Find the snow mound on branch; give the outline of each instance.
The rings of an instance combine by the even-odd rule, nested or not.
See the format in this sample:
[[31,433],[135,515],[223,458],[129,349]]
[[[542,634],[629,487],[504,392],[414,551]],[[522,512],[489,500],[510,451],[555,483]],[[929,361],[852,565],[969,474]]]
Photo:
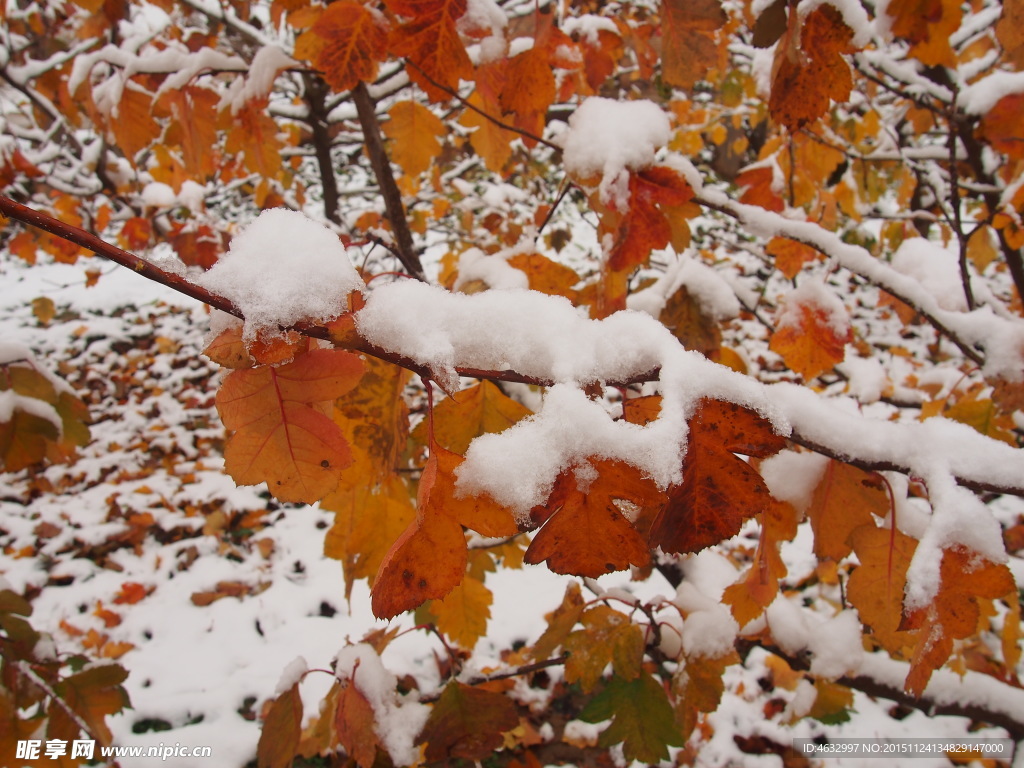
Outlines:
[[334,232],[299,212],[282,209],[271,209],[264,212],[233,239],[229,250],[209,271],[194,280],[197,284],[232,301],[245,317],[245,339],[252,340],[258,331],[275,331],[302,321],[321,321],[336,317],[347,309],[347,296],[351,291],[364,289],[365,285],[348,258],[344,247]]
[[644,313],[622,312],[595,322],[565,299],[519,289],[511,289],[473,294],[454,294],[437,287],[406,280],[374,289],[356,319],[359,334],[374,344],[430,368],[442,388],[456,388],[459,380],[454,366],[497,371],[510,370],[526,376],[558,382],[620,381],[650,371],[661,364],[660,349],[650,344],[638,344],[636,340],[656,338],[663,343],[676,343],[665,328]]
[[621,102],[604,98],[593,97],[585,100],[569,119],[569,129],[563,137],[563,157],[566,169],[575,176],[583,178],[601,175],[600,192],[602,203],[623,209],[628,201],[628,171],[646,168],[653,164],[655,152],[669,142],[671,134],[669,118],[661,108],[652,102],[644,100]]
[[924,239],[916,237],[903,241],[893,256],[891,263],[895,270],[918,281],[927,292],[932,295],[941,308],[953,311],[966,311],[967,307],[963,285],[961,281],[957,255],[942,246]]

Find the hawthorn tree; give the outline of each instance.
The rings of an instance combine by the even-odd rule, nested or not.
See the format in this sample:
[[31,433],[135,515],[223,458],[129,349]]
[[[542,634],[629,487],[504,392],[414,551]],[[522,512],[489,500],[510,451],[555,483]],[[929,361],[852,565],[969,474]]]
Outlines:
[[[60,3],[8,3],[0,13],[0,173],[3,249],[14,257],[72,262],[94,252],[219,309],[206,355],[225,368],[216,403],[226,430],[225,469],[239,485],[265,483],[276,499],[334,511],[323,552],[344,564],[345,593],[366,578],[378,618],[413,611],[449,652],[443,689],[412,691],[383,668],[379,655],[395,634],[384,630],[340,651],[321,711],[304,721],[299,687],[308,670],[292,670],[266,713],[257,759],[262,767],[329,755],[362,766],[492,759],[506,765],[609,763],[612,746],[627,760],[692,762],[709,741],[729,672],[756,651],[771,659],[766,685],[799,691],[802,703],[764,716],[841,723],[857,690],[931,712],[960,714],[1024,740],[1018,552],[1024,547],[1024,221],[1024,44],[1022,0],[825,2],[382,0],[237,2],[85,0]],[[45,699],[52,734],[103,732],[123,676],[113,673],[71,698],[55,664],[37,656],[26,601],[8,591],[2,610],[4,745],[36,729]],[[0,460],[8,472],[32,472],[47,461],[70,461],[88,439],[81,402],[27,352],[5,353],[0,363]],[[541,636],[504,653],[504,667],[481,675],[460,672],[489,619],[488,573],[526,563],[577,576]],[[539,718],[513,680],[525,680],[584,722],[609,722],[593,747],[522,727]],[[665,595],[647,602],[601,587],[599,576],[628,569],[636,580],[663,579]],[[794,580],[781,553],[806,529],[816,568]],[[791,746],[750,738],[739,749],[794,758]]]

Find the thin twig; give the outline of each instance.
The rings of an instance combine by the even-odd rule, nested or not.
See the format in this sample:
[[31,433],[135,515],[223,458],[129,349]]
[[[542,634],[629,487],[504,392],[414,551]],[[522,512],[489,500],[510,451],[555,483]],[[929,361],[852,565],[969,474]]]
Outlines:
[[431,84],[457,100],[465,107],[477,113],[497,126],[501,128],[518,134],[550,148],[560,153],[562,151],[562,147],[529,131],[504,122],[472,104],[454,90],[436,81],[414,63],[407,60],[408,65],[417,70]]

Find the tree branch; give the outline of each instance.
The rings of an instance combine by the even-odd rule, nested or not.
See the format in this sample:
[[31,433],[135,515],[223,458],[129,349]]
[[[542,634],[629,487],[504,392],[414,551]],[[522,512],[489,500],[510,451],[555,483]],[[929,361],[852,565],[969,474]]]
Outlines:
[[[107,243],[94,235],[78,228],[61,222],[44,213],[35,211],[0,194],[0,213],[37,227],[82,246],[147,278],[244,320],[244,315],[230,300],[190,283],[178,275],[167,272],[137,256]],[[434,379],[434,372],[426,365],[370,343],[352,328],[352,332],[340,331],[337,325],[310,323],[298,323],[291,328],[308,336],[330,341],[336,347],[366,354],[409,370],[426,379]],[[795,430],[790,440],[816,452],[868,470],[893,470],[910,476],[912,469],[895,463],[864,460],[845,454],[837,448],[816,443]],[[525,375],[512,370],[488,370],[455,366],[455,374],[473,379],[522,383],[546,387],[555,384],[553,380]],[[1024,496],[1024,483],[1016,486],[1000,486],[955,475],[958,483],[973,490]],[[584,382],[580,384],[597,383],[612,387],[626,387],[659,379],[661,369],[655,368],[620,381]]]
[[376,114],[376,106],[365,84],[361,81],[352,91],[353,97],[363,132],[370,162],[379,184],[389,220],[394,232],[398,251],[397,255],[408,273],[422,281],[426,279],[419,256],[416,252],[400,193],[391,170],[389,160],[384,148],[379,125]]

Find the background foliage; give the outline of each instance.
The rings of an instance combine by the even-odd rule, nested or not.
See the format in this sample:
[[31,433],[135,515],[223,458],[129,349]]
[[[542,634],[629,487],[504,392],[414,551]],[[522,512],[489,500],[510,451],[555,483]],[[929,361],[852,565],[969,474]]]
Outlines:
[[[413,612],[415,625],[438,640],[435,684],[388,673],[380,659],[398,631],[382,628],[340,651],[318,711],[304,718],[301,688],[316,673],[290,667],[271,702],[261,704],[260,766],[318,759],[361,766],[487,760],[504,765],[735,760],[736,750],[798,761],[786,737],[753,726],[761,720],[816,735],[852,716],[856,691],[1024,735],[1019,681],[1024,409],[1024,154],[1019,125],[1024,109],[1024,4],[1008,2],[604,2],[546,3],[476,0],[87,3],[8,3],[0,15],[0,185],[4,192],[3,258],[74,263],[92,248],[247,321],[245,326],[222,320],[205,354],[224,369],[212,403],[211,367],[180,353],[181,340],[150,336],[151,359],[111,345],[118,379],[100,383],[69,361],[40,361],[12,339],[0,343],[0,459],[12,486],[5,515],[30,521],[40,498],[147,476],[73,471],[55,488],[45,469],[89,444],[86,413],[138,396],[158,355],[178,355],[168,379],[180,408],[172,439],[131,445],[154,464],[214,461],[223,433],[207,414],[215,403],[225,429],[224,468],[240,486],[265,482],[275,498],[264,511],[164,501],[164,509],[202,522],[178,527],[112,495],[104,540],[64,542],[59,531],[4,522],[4,559],[79,556],[111,569],[117,549],[144,550],[154,538],[214,537],[224,557],[283,557],[250,536],[281,503],[314,504],[333,515],[323,553],[344,565],[344,595],[368,580],[377,617]],[[45,655],[26,617],[38,586],[8,584],[1,604],[3,750],[31,731],[55,738],[76,728],[109,741],[103,717],[120,710],[133,644],[67,621],[49,628],[97,659],[125,659],[99,677]],[[360,273],[333,310],[258,320],[211,268],[261,208],[299,209],[331,225]],[[483,666],[472,652],[488,631],[494,573],[540,563],[574,579],[542,632]],[[191,596],[193,606],[256,598],[269,584],[227,578]],[[725,695],[751,703],[746,724],[730,730],[714,715]],[[150,600],[158,585],[126,581],[111,600],[126,607]],[[608,591],[596,578],[625,570],[652,592]],[[41,326],[72,310],[39,296],[32,311]],[[91,231],[150,262],[63,230],[46,217]],[[418,280],[476,298],[472,305],[414,285]],[[99,603],[91,616],[112,631],[121,617]],[[509,365],[494,361],[495,338],[507,339]],[[721,733],[732,735],[731,756],[713,757]],[[453,351],[442,354],[425,342],[440,332]],[[47,371],[64,367],[80,393]],[[539,466],[534,499],[523,488]],[[658,475],[664,450],[676,463]]]

